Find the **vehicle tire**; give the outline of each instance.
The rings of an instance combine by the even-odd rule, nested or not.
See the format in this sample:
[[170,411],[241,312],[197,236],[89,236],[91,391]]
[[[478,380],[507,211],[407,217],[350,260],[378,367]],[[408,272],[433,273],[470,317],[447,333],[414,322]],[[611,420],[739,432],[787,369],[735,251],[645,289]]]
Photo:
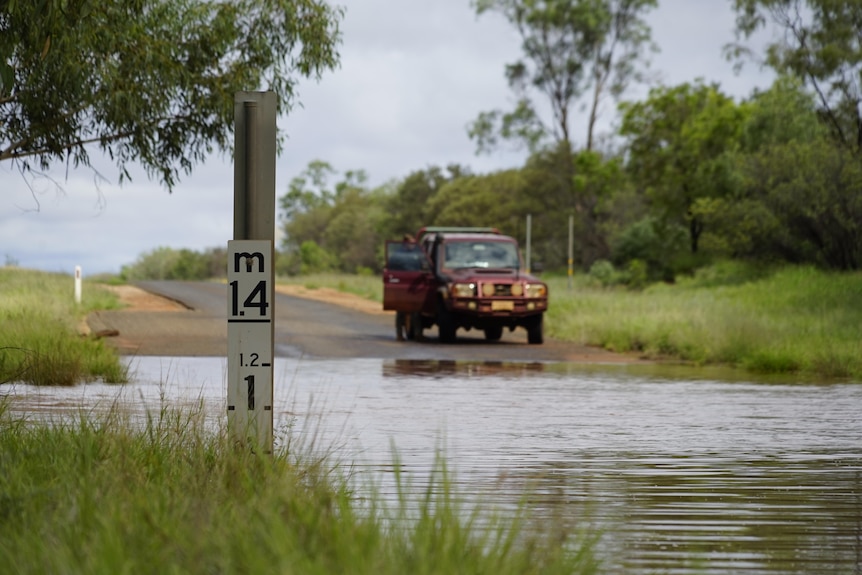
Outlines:
[[[404,341],[405,337],[405,313],[397,311],[395,315],[395,325],[396,337],[397,341]],[[407,333],[409,339],[409,330]]]
[[540,314],[531,320],[527,326],[528,338],[528,344],[543,344],[543,314]]
[[456,326],[451,313],[441,302],[438,311],[437,321],[438,325],[439,341],[442,343],[453,343],[456,338]]
[[492,326],[484,329],[485,339],[488,341],[496,341],[500,340],[502,336],[503,330],[502,326]]
[[413,312],[407,315],[407,327],[406,336],[408,340],[422,341],[424,339],[423,332],[423,326],[421,314],[418,312]]

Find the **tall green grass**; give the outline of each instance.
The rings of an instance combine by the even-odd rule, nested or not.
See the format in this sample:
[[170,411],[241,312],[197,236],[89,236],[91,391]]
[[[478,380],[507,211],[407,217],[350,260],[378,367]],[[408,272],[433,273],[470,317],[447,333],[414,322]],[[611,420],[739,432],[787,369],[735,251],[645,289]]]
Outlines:
[[331,462],[307,456],[297,465],[295,454],[280,452],[271,457],[253,456],[248,450],[236,449],[223,430],[204,430],[203,411],[184,414],[165,410],[150,417],[144,426],[130,424],[119,409],[97,421],[83,417],[42,426],[15,419],[0,402],[0,554],[3,571],[19,574],[66,573],[158,573],[399,574],[486,573],[490,575],[541,573],[593,573],[597,568],[588,546],[556,530],[535,531],[520,517],[471,513],[463,509],[444,471],[422,497],[413,499],[404,491],[393,509],[383,506],[378,497],[359,499]]
[[114,295],[96,285],[84,282],[81,305],[74,302],[74,279],[67,275],[4,267],[0,271],[0,382],[19,381],[39,385],[73,385],[79,382],[100,378],[110,383],[127,381],[127,370],[115,352],[100,341],[80,336],[77,332],[77,326],[90,310],[109,309],[118,305]]
[[765,373],[801,372],[836,378],[862,376],[862,273],[829,273],[806,267],[787,267],[768,273],[758,270],[748,274],[737,264],[725,264],[679,281],[675,285],[656,284],[640,292],[590,287],[582,284],[570,291],[565,279],[557,278],[551,281],[552,300],[547,325],[549,336],[621,352],[636,352],[649,358],[672,358],[700,364],[725,364]]

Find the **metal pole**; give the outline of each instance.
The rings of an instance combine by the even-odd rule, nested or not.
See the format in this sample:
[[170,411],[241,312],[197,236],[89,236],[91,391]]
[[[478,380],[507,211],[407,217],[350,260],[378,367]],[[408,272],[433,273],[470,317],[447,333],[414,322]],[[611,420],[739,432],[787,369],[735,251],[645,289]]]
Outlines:
[[274,92],[239,92],[235,96],[234,234],[233,240],[255,239],[275,240],[275,166],[276,144],[276,97]]
[[528,214],[526,220],[526,271],[528,274],[531,273],[531,214]]
[[573,258],[574,242],[573,238],[574,230],[574,215],[569,215],[568,246],[568,289],[571,291],[573,287]]
[[228,399],[228,425],[237,443],[259,448],[265,453],[273,452],[274,282],[276,114],[276,96],[274,92],[240,92],[235,94],[234,217],[234,239],[228,243]]

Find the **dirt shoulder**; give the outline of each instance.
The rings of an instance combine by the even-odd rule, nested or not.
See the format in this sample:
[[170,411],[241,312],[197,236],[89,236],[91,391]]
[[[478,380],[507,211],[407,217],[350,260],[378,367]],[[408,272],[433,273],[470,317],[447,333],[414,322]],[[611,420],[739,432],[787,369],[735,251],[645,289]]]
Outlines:
[[[384,311],[381,304],[361,297],[357,295],[343,292],[330,288],[309,289],[303,286],[279,284],[275,288],[277,292],[289,295],[338,305],[371,314],[391,315],[392,312]],[[104,288],[116,294],[124,307],[123,311],[136,312],[169,311],[181,311],[186,310],[185,306],[173,300],[146,291],[131,285],[105,285]]]
[[343,292],[330,288],[323,288],[309,289],[300,285],[277,284],[275,288],[277,292],[292,296],[305,298],[332,304],[338,305],[366,313],[382,315],[391,315],[395,312],[388,311],[384,311],[380,302],[372,301],[357,295]]
[[167,298],[156,295],[131,285],[104,285],[105,288],[117,295],[125,311],[135,312],[148,311],[182,311],[186,309],[182,304]]

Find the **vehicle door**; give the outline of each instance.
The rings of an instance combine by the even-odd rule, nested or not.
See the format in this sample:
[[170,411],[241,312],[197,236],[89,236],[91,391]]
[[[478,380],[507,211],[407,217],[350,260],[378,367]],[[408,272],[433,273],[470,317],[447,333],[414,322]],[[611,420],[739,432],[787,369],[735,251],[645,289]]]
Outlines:
[[433,276],[429,259],[419,244],[407,241],[386,241],[386,265],[383,271],[383,304],[384,310],[392,310],[404,312],[416,312],[422,309],[433,285]]

